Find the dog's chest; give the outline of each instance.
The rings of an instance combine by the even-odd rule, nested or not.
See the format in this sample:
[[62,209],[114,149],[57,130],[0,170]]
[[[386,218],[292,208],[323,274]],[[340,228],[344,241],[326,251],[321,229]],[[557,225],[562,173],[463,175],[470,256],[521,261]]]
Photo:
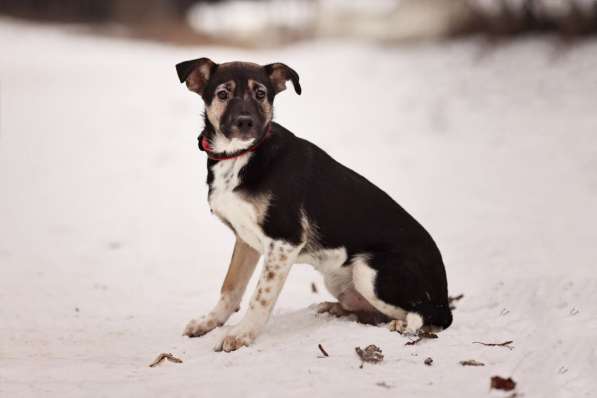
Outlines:
[[213,175],[213,179],[210,186],[211,189],[208,200],[212,211],[225,222],[229,224],[244,241],[259,252],[262,252],[265,237],[258,223],[258,210],[254,204],[244,198],[242,194],[234,190],[241,182],[239,173],[248,161],[250,154],[248,154],[232,159],[220,161],[211,168]]

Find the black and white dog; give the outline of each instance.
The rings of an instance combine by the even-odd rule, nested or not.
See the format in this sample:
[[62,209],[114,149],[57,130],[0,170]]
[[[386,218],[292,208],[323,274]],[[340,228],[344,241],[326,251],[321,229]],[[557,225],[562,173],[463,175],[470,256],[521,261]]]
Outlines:
[[210,208],[237,236],[228,272],[222,286],[220,300],[210,313],[189,323],[183,334],[192,337],[200,336],[225,323],[233,312],[237,311],[250,278],[261,255],[265,256],[264,265],[246,314],[238,324],[230,328],[215,349],[229,352],[252,343],[265,326],[293,263],[310,263],[323,274],[326,287],[339,302],[321,304],[318,310],[338,315],[353,313],[363,319],[393,321],[400,331],[414,333],[423,326],[440,329],[447,328],[453,320],[448,301],[446,275],[441,255],[435,243],[423,227],[388,195],[360,175],[337,162],[317,146],[296,136],[272,120],[274,97],[286,88],[286,81],[291,81],[297,94],[301,93],[298,73],[280,62],[263,66],[242,62],[217,64],[206,57],[181,63],[176,66],[179,80],[201,96],[205,104],[205,128],[199,138],[199,147],[207,153],[209,200]]

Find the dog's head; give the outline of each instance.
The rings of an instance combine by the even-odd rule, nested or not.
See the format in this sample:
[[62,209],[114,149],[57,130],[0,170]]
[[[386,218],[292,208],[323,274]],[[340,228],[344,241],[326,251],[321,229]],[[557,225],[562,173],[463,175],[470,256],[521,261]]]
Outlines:
[[236,62],[217,64],[207,58],[201,58],[180,63],[175,66],[181,83],[185,82],[189,90],[201,95],[205,104],[206,124],[212,128],[212,135],[209,139],[214,150],[218,152],[231,152],[246,148],[265,134],[273,116],[273,103],[275,95],[286,89],[286,81],[291,80],[297,94],[302,93],[298,75],[294,70],[282,63],[274,63],[263,66],[252,63]]

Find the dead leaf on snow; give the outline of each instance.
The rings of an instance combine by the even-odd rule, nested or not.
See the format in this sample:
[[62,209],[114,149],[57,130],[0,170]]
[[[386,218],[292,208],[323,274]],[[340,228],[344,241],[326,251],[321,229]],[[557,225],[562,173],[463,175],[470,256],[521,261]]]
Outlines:
[[506,378],[508,379],[498,376],[493,376],[491,379],[490,388],[492,389],[496,389],[500,390],[509,391],[513,390],[516,386],[516,382],[511,378]]
[[161,363],[164,359],[166,359],[171,362],[178,363],[182,363],[183,361],[172,354],[170,353],[162,353],[157,356],[157,358],[148,366],[150,367],[154,367]]
[[362,362],[361,367],[362,369],[364,362],[374,363],[378,363],[382,361],[384,357],[380,348],[375,345],[368,345],[364,350],[359,347],[355,347],[355,351],[360,358]]
[[463,366],[485,366],[485,364],[476,360],[472,359],[468,359],[470,360],[465,360],[458,362]]
[[420,330],[419,330],[417,334],[417,339],[409,341],[410,342],[405,343],[405,345],[414,345],[425,339],[437,339],[438,335],[434,333],[426,331]]

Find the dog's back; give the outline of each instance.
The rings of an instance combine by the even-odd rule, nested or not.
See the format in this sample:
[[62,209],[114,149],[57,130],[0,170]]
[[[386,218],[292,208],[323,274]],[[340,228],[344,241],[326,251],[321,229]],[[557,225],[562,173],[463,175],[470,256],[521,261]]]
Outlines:
[[434,241],[425,229],[387,194],[362,176],[336,161],[320,148],[306,140],[299,138],[278,124],[273,123],[273,133],[268,144],[256,154],[244,171],[244,182],[239,188],[255,195],[262,191],[275,192],[275,204],[266,217],[263,226],[264,230],[282,239],[292,238],[300,241],[306,218],[310,233],[310,244],[303,247],[302,255],[315,251],[343,248],[346,252],[346,259],[342,266],[350,266],[355,258],[368,257],[367,264],[378,273],[375,289],[376,294],[386,302],[412,312],[421,314],[425,324],[446,328],[451,324],[452,317],[447,298],[447,282],[441,254]]

